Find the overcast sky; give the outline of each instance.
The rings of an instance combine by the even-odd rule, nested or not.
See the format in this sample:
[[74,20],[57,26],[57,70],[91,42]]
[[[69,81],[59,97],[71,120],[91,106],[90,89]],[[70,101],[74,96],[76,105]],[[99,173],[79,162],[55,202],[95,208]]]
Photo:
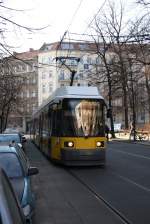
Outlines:
[[[92,20],[95,14],[96,14],[100,7],[102,7],[105,1],[106,0],[4,0],[4,5],[11,8],[25,10],[22,12],[17,12],[5,10],[3,10],[3,16],[5,13],[5,17],[9,15],[9,18],[21,24],[29,27],[33,27],[37,28],[42,27],[49,25],[49,27],[41,31],[37,32],[33,35],[28,32],[9,32],[9,35],[7,35],[7,43],[13,46],[17,46],[16,51],[20,52],[21,51],[26,51],[30,48],[39,49],[44,42],[48,43],[52,42],[59,41],[65,31],[69,29],[70,32],[82,33],[87,32],[88,25]],[[128,4],[128,8],[132,8],[131,4],[135,0],[126,0],[126,6]],[[10,30],[13,31],[14,27]]]

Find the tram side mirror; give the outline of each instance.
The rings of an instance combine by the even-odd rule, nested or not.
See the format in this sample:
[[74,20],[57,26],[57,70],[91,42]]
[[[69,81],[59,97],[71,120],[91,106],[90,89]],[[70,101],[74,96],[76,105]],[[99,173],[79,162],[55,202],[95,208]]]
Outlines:
[[55,102],[56,104],[60,104],[61,101],[57,99]]
[[28,176],[35,175],[39,173],[39,171],[37,167],[29,167],[28,170]]
[[60,104],[61,101],[59,99],[55,99],[55,100],[52,104],[52,105],[56,105]]
[[109,109],[107,109],[107,118],[110,118],[111,116],[111,110]]

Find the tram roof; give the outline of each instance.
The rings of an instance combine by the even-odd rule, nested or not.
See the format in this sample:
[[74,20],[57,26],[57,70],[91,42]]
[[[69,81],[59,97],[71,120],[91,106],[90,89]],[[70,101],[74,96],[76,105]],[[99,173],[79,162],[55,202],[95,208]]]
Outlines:
[[67,86],[59,88],[54,92],[54,98],[61,98],[59,99],[66,98],[89,98],[94,99],[92,98],[97,99],[103,99],[103,98],[100,94],[97,87],[78,86]]
[[60,100],[64,99],[65,98],[71,98],[73,99],[78,98],[85,99],[100,99],[104,100],[103,96],[100,93],[97,87],[77,86],[63,86],[65,87],[61,87],[55,90],[53,94],[44,102],[43,103],[38,109],[35,113],[38,111],[39,111],[45,106],[52,103],[56,103]]

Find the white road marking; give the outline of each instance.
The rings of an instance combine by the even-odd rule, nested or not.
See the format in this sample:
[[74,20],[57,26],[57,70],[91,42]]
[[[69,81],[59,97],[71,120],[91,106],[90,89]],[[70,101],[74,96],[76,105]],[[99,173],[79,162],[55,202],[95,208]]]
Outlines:
[[148,191],[146,192],[150,192],[150,189],[139,184],[121,175],[119,175],[114,172],[112,172],[114,175],[130,183],[135,185],[143,190]]
[[116,149],[109,148],[109,149],[115,151],[113,152],[118,152],[132,156],[139,158],[147,159],[150,160],[150,157],[148,157],[136,154],[127,152],[124,152],[120,150]]
[[[133,184],[141,189],[146,191],[149,192],[150,192],[150,188],[145,187],[131,180],[130,179],[123,176],[115,173],[116,172],[112,172],[114,175],[132,184]],[[139,158],[147,159],[150,160],[150,157],[148,157],[140,155],[134,154],[135,153],[124,152],[120,150],[109,148],[110,149],[116,152],[122,153],[125,154]]]

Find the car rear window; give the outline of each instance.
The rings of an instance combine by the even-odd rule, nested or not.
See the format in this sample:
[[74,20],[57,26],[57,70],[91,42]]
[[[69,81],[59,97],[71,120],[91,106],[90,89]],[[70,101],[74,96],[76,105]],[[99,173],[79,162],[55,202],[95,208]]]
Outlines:
[[18,135],[0,135],[0,142],[12,142],[13,140],[18,143],[20,143],[20,139]]
[[15,153],[0,153],[0,165],[5,171],[9,178],[23,177],[23,173],[21,165],[18,158]]

